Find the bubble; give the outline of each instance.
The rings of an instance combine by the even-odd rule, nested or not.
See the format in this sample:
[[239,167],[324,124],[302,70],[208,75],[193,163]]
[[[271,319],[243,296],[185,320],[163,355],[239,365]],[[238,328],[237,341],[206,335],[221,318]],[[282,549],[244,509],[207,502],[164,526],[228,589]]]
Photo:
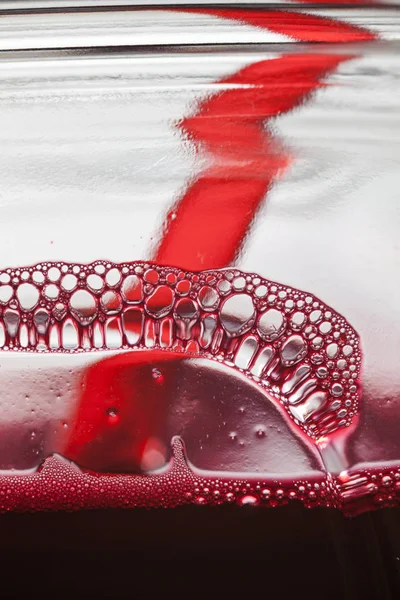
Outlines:
[[105,285],[103,278],[96,274],[90,274],[87,278],[87,283],[90,290],[95,293],[100,293],[103,289]]
[[39,300],[39,292],[37,288],[33,285],[29,283],[24,283],[19,285],[17,289],[17,297],[21,306],[22,310],[27,311],[32,310],[37,304]]
[[83,325],[91,324],[97,315],[97,303],[92,294],[85,290],[79,290],[74,292],[70,299],[69,303],[71,312],[75,319]]
[[264,438],[266,434],[266,431],[264,426],[257,426],[255,429],[255,433],[258,439],[259,438]]
[[9,285],[1,285],[0,288],[0,304],[7,304],[12,297],[14,292],[12,287]]
[[237,337],[250,330],[254,323],[256,314],[253,302],[250,296],[243,294],[235,294],[226,299],[222,304],[220,310],[220,317],[221,323],[227,334],[232,337]]
[[317,330],[315,326],[314,326],[311,325],[306,327],[303,334],[306,339],[311,340],[317,335]]
[[282,335],[285,329],[286,324],[286,320],[280,311],[274,309],[270,309],[262,314],[258,322],[257,328],[260,335],[264,340],[268,341],[272,341],[276,339]]
[[62,303],[57,303],[53,308],[52,312],[55,318],[60,321],[64,318],[67,312],[67,310],[66,306]]
[[158,380],[162,379],[163,378],[162,374],[160,370],[156,368],[153,368],[152,371],[152,375],[153,379]]
[[4,313],[3,317],[5,326],[10,337],[14,338],[17,334],[20,321],[20,317],[18,312],[10,309],[7,309]]
[[333,344],[329,344],[326,349],[326,352],[329,358],[335,358],[338,352],[339,348],[337,344],[335,343],[331,343]]
[[45,335],[47,331],[49,324],[50,320],[50,316],[47,310],[39,307],[35,313],[33,319],[37,330],[40,335]]
[[38,284],[42,284],[44,282],[45,278],[43,274],[44,273],[38,272],[40,271],[35,271],[32,276],[33,281]]
[[240,291],[244,290],[246,285],[246,281],[244,277],[240,276],[240,277],[235,278],[233,282],[233,286],[236,291]]
[[322,316],[322,314],[321,310],[316,310],[312,311],[309,317],[310,322],[313,323],[317,323],[321,320]]
[[166,316],[171,312],[174,300],[174,295],[172,289],[165,285],[159,285],[150,296],[148,296],[145,302],[145,306],[146,310],[149,314],[157,319],[160,319]]
[[212,287],[208,286],[203,286],[198,293],[198,297],[199,303],[202,309],[209,312],[214,311],[218,307],[219,301],[219,297],[216,291]]
[[115,314],[121,311],[122,307],[122,300],[119,294],[114,291],[110,290],[103,293],[100,300],[101,306],[106,313],[112,315],[110,314]]
[[313,348],[317,350],[321,348],[323,345],[323,340],[321,337],[317,336],[318,337],[313,338],[311,342]]
[[333,396],[338,397],[342,395],[344,391],[343,387],[340,383],[336,383],[332,386],[331,391]]
[[10,282],[10,275],[4,272],[0,274],[0,283],[2,284],[6,284]]
[[243,506],[256,506],[258,503],[258,501],[256,497],[251,495],[246,495],[241,498],[240,499],[239,503]]
[[76,288],[77,284],[77,278],[75,275],[71,274],[66,274],[62,279],[61,283],[61,287],[66,291],[72,291]]
[[319,330],[321,333],[325,335],[329,333],[332,329],[332,325],[330,322],[326,321],[320,324],[322,325],[319,326]]
[[100,264],[97,264],[94,269],[97,274],[102,275],[105,273],[105,269],[104,265]]
[[191,283],[188,279],[184,279],[180,281],[179,281],[176,286],[176,290],[178,294],[183,296],[188,294],[190,292],[191,288]]
[[121,279],[121,274],[118,268],[111,268],[107,273],[105,278],[106,282],[109,287],[114,287],[116,286],[120,283]]
[[224,295],[228,293],[231,289],[231,283],[225,280],[222,280],[218,282],[217,286],[220,293]]
[[136,304],[140,303],[143,299],[143,284],[141,279],[136,275],[130,275],[125,278],[121,286],[121,292],[123,299],[127,302],[131,304]]
[[292,315],[291,320],[291,325],[293,330],[299,330],[304,326],[305,322],[305,317],[304,313],[297,311]]
[[59,279],[61,275],[61,271],[56,267],[52,267],[48,270],[47,275],[48,279],[52,282],[57,282]]
[[48,284],[50,285],[45,286],[44,291],[45,296],[50,300],[54,300],[58,298],[59,294],[59,289],[56,285],[52,284]]
[[261,298],[265,297],[268,291],[268,289],[265,285],[261,285],[256,288],[255,293],[256,297]]
[[327,367],[319,367],[316,372],[317,376],[322,379],[327,377],[328,375],[328,370],[325,368]]
[[156,269],[151,268],[146,271],[144,275],[144,279],[149,283],[154,284],[158,283],[159,279],[159,275]]
[[199,313],[197,305],[193,300],[186,298],[178,300],[176,304],[174,314],[175,312],[176,317],[185,320],[191,320],[198,317]]
[[282,364],[285,366],[290,366],[295,364],[302,360],[305,356],[307,352],[307,346],[303,338],[298,335],[293,335],[287,339],[282,346],[280,353],[281,355]]
[[287,299],[285,303],[285,308],[289,311],[291,311],[293,309],[294,305],[294,301],[291,299]]

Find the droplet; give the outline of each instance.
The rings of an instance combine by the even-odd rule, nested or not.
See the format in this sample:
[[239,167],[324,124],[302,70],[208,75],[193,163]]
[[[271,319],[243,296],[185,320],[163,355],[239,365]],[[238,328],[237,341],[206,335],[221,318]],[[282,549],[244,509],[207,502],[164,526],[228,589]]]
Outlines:
[[263,313],[259,319],[257,328],[260,335],[264,340],[268,341],[272,341],[278,338],[284,331],[286,324],[286,320],[280,311],[272,308]]
[[245,294],[236,294],[226,299],[221,306],[220,311],[220,317],[221,323],[227,334],[232,337],[237,337],[248,331],[251,328],[255,321],[256,314],[254,305],[251,297]]

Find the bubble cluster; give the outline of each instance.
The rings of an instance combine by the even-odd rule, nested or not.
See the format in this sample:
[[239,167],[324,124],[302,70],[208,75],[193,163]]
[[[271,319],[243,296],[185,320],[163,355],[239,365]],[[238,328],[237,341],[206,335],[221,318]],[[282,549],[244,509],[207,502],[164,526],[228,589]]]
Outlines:
[[155,348],[205,357],[224,363],[242,372],[284,406],[290,418],[310,436],[316,438],[350,424],[359,409],[361,355],[359,338],[354,330],[344,318],[310,294],[234,269],[225,269],[195,273],[141,262],[118,264],[99,261],[88,265],[61,263],[43,263],[30,267],[4,270],[0,275],[0,348],[4,351],[66,352],[84,352],[105,349],[146,349]]

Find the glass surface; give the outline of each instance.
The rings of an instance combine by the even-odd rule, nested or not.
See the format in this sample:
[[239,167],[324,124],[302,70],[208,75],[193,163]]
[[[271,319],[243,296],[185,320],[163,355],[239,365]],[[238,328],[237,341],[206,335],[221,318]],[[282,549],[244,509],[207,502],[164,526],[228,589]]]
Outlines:
[[0,346],[0,467],[1,509],[206,503],[279,504],[296,498],[308,505],[335,505],[348,512],[395,503],[400,491],[399,393],[400,285],[399,210],[400,154],[400,13],[396,5],[354,6],[249,3],[243,6],[139,7],[125,1],[119,9],[95,8],[87,2],[24,2],[2,2],[0,29],[0,218]]

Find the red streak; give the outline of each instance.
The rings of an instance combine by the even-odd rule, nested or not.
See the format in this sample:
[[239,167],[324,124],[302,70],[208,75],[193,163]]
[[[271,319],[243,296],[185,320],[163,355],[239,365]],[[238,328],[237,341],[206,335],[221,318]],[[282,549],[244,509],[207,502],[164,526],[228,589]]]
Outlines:
[[291,162],[291,156],[265,127],[265,122],[291,110],[305,102],[313,91],[324,85],[320,80],[350,56],[301,54],[285,56],[252,64],[230,77],[220,80],[220,85],[233,84],[238,88],[225,90],[204,101],[194,116],[182,120],[181,129],[200,150],[211,155],[213,163],[188,188],[184,195],[171,210],[167,218],[167,227],[154,258],[157,263],[175,265],[194,270],[223,267],[232,262],[239,251],[254,218],[272,184]]
[[298,41],[309,42],[344,43],[349,43],[363,41],[370,41],[375,39],[375,35],[371,32],[358,26],[352,25],[335,19],[298,12],[264,10],[232,9],[207,7],[208,8],[189,8],[175,9],[180,12],[211,15],[219,18],[233,20],[288,36]]
[[187,358],[187,354],[150,350],[121,354],[99,361],[85,370],[82,380],[82,393],[68,444],[62,453],[66,457],[77,462],[81,466],[94,470],[114,472],[141,472],[143,454],[149,438],[162,439],[163,426],[166,422],[168,407],[166,402],[177,362]]

